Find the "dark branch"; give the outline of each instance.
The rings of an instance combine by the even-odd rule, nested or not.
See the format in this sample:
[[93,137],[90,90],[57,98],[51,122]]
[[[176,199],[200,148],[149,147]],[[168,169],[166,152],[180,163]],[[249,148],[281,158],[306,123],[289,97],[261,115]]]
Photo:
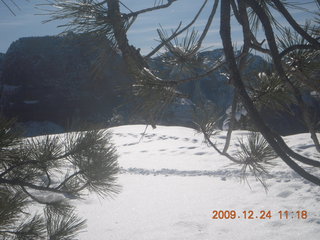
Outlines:
[[79,170],[81,171],[78,171],[74,173],[64,180],[61,184],[56,187],[55,188],[55,189],[59,189],[64,186],[65,186],[66,183],[76,176],[83,173],[83,171]]
[[[313,126],[311,122],[308,108],[305,103],[299,88],[294,85],[287,76],[282,65],[282,62],[278,50],[273,30],[270,22],[267,16],[261,7],[256,1],[252,0],[247,0],[252,9],[256,12],[264,28],[265,34],[268,42],[275,68],[280,77],[284,82],[293,92],[295,98],[302,113],[303,120],[307,127],[311,135],[311,137],[314,141],[316,145],[318,144],[317,140],[318,140]],[[293,156],[287,152],[287,148],[281,147],[288,155]],[[294,157],[296,160],[303,161],[303,158],[298,157],[298,159]]]
[[205,73],[194,76],[188,78],[177,80],[167,80],[162,82],[173,83],[176,85],[183,84],[181,83],[186,83],[191,81],[200,80],[205,77],[216,71],[218,69],[225,65],[227,63],[224,61],[217,64],[217,65],[213,67]]
[[272,0],[275,5],[277,8],[282,14],[286,19],[291,26],[305,39],[317,49],[320,49],[320,43],[306,32],[294,19],[291,15],[279,0]]
[[141,14],[157,10],[167,8],[175,2],[178,0],[167,0],[167,2],[168,3],[157,6],[149,8],[144,9],[134,12],[132,12],[126,15],[128,17],[135,17]]
[[238,95],[236,91],[234,91],[233,101],[232,103],[231,110],[231,114],[229,123],[228,130],[226,138],[226,140],[224,148],[222,152],[225,153],[227,153],[229,146],[230,146],[231,138],[232,133],[235,121],[235,116],[237,104]]
[[[259,130],[270,145],[282,160],[290,167],[301,176],[306,179],[320,186],[320,179],[313,175],[307,172],[292,160],[283,150],[277,143],[273,137],[270,129],[267,127],[246,91],[242,81],[240,73],[235,59],[234,54],[231,38],[230,15],[230,0],[223,0],[221,3],[221,12],[220,16],[221,18],[220,33],[222,40],[225,54],[229,67],[232,79],[235,86],[238,90],[243,103],[247,110],[254,123]],[[246,0],[251,4],[249,5],[257,4],[254,0]]]
[[12,9],[10,7],[4,0],[0,0],[6,7],[11,13],[12,15],[16,16],[16,15]]
[[220,151],[220,149],[213,143],[203,127],[200,127],[201,130],[204,135],[205,139],[209,144],[212,147],[221,155],[226,157],[233,162],[238,164],[242,164],[242,162],[234,158],[226,152]]
[[316,167],[320,167],[320,162],[303,156],[295,152],[289,147],[287,145],[281,137],[276,134],[274,134],[275,137],[280,146],[288,153],[288,155],[297,160],[301,162],[302,163],[312,166]]
[[[191,22],[182,29],[179,31],[173,34],[167,39],[166,38],[166,42],[170,41],[188,29],[193,25],[198,18],[200,14],[204,8],[208,1],[209,0],[205,0],[203,4],[194,18]],[[156,53],[164,46],[165,46],[165,42],[163,42],[156,47],[148,54],[144,57],[146,58],[149,58],[153,56]]]
[[212,10],[208,19],[205,27],[198,41],[197,46],[195,50],[195,51],[199,50],[199,49],[201,46],[203,41],[207,34],[212,23],[214,17],[216,13],[217,8],[219,3],[219,0],[215,0]]
[[0,178],[0,184],[7,184],[11,185],[16,186],[28,187],[32,189],[38,190],[51,192],[60,193],[62,194],[69,193],[68,191],[64,191],[58,190],[54,188],[46,187],[37,185],[27,182],[23,181],[19,179],[8,179]]
[[21,186],[22,191],[26,194],[33,200],[41,204],[47,204],[47,202],[45,202],[32,195],[32,194],[27,191],[25,187]]
[[26,161],[19,163],[16,164],[10,167],[6,170],[0,174],[0,178],[1,178],[15,169],[22,166],[31,164],[32,165],[38,164],[41,162],[37,161],[31,160],[30,161]]

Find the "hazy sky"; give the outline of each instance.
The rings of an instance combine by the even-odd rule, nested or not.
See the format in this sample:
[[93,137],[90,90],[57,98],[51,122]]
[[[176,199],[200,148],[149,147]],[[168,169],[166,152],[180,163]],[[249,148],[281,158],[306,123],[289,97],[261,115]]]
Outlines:
[[[190,22],[202,4],[203,0],[179,0],[173,4],[170,8],[142,15],[138,18],[128,34],[130,43],[142,49],[142,53],[148,53],[152,48],[158,44],[156,30],[160,25],[165,29],[169,30],[174,29],[181,21],[183,26]],[[41,22],[49,17],[37,15],[44,12],[34,8],[36,4],[46,2],[39,0],[16,0],[22,10],[20,10],[11,5],[17,16],[13,16],[4,6],[0,1],[0,52],[6,52],[12,42],[22,37],[34,36],[56,35],[64,30],[60,28],[57,28],[58,22],[42,24]],[[204,47],[213,48],[221,47],[219,32],[219,11],[210,30],[208,38],[204,44]],[[134,11],[143,8],[152,6],[155,0],[122,0],[128,7]],[[213,3],[213,1],[209,1],[204,11],[194,26],[200,30],[205,24]],[[293,13],[296,20],[302,24],[309,15],[298,10],[294,10]],[[241,30],[238,24],[234,23],[232,27],[233,37],[234,41],[239,41],[241,36]],[[307,5],[308,9],[313,10],[312,5]],[[304,0],[295,0],[295,2],[307,2]],[[278,21],[285,23],[280,17]]]

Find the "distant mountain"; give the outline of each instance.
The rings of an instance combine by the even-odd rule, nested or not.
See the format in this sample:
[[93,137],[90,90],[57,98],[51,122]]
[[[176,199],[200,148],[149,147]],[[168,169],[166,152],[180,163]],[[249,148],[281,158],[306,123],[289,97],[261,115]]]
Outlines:
[[2,74],[3,68],[3,67],[5,55],[4,53],[0,53],[0,79]]
[[[76,35],[72,33],[61,37],[36,37],[22,38],[12,43],[5,56],[3,66],[3,73],[1,78],[2,88],[2,94],[1,105],[5,116],[17,118],[19,122],[40,121],[50,121],[65,128],[73,122],[77,121],[93,123],[106,123],[108,119],[112,117],[114,107],[123,103],[123,92],[114,90],[122,86],[127,86],[131,81],[127,73],[121,56],[110,48],[108,42],[101,42],[87,35]],[[103,58],[105,62],[98,62],[99,58]]]
[[[233,93],[233,88],[230,84],[226,74],[226,65],[216,71],[197,81],[187,83],[180,86],[180,90],[190,96],[193,101],[200,101],[196,99],[201,97],[214,103],[221,109],[225,111],[231,104]],[[175,67],[167,64],[163,61],[162,57],[157,57],[152,60],[150,64],[153,69],[161,74],[164,79],[181,79],[203,74],[206,72],[203,68],[195,68],[192,73],[183,73],[175,69]],[[216,50],[200,52],[199,56],[205,64],[204,65],[209,69],[216,64],[224,57],[223,49],[214,49]],[[265,61],[262,57],[254,55],[249,55],[250,62],[247,66],[245,72],[247,74],[265,70],[270,64]]]
[[[197,81],[185,83],[179,87],[181,91],[189,96],[193,103],[200,105],[204,105],[208,102],[215,106],[215,110],[220,114],[225,114],[232,103],[232,99],[234,92],[233,86],[230,84],[226,71],[227,66],[223,66],[218,70]],[[265,109],[260,113],[270,127],[281,134],[286,135],[303,132],[307,131],[298,119],[299,114],[295,106],[292,106],[292,110],[293,114]],[[176,66],[167,64],[167,62],[162,59],[168,57],[165,55],[152,59],[150,64],[154,71],[158,72],[164,79],[180,79],[203,74],[205,71],[203,67],[195,68],[191,74],[179,72]],[[243,74],[248,76],[262,72],[263,72],[272,67],[273,66],[260,56],[249,54],[246,67],[244,70]],[[200,52],[199,56],[208,68],[209,69],[220,61],[224,59],[223,49],[214,49],[216,50]],[[238,127],[244,128],[248,127],[248,123],[246,117],[244,117],[244,124],[238,122]],[[315,106],[320,113],[320,105],[318,101]],[[222,128],[223,122],[227,117],[226,115],[221,120],[220,125]],[[239,112],[239,117],[244,112]]]
[[[98,40],[89,35],[79,35],[71,33],[64,36],[36,37],[22,38],[12,43],[6,54],[0,54],[1,111],[6,117],[15,118],[28,129],[32,129],[28,135],[34,135],[61,132],[70,129],[70,125],[76,122],[84,124],[98,124],[103,127],[110,124],[144,123],[141,118],[131,119],[131,111],[134,107],[127,95],[132,81],[126,70],[125,64],[120,54],[109,47],[109,43],[105,40]],[[168,125],[174,125],[193,126],[194,116],[194,103],[198,104],[203,102],[213,104],[219,113],[224,114],[231,104],[233,93],[233,88],[229,83],[224,66],[221,69],[197,81],[190,82],[180,86],[179,90],[188,96],[188,98],[179,100],[169,106],[158,123]],[[264,111],[263,116],[274,129],[283,134],[289,134],[303,131],[301,124],[292,116],[284,113],[276,114]],[[179,72],[174,66],[166,64],[163,56],[151,59],[149,63],[152,69],[165,79],[182,79],[191,75]],[[250,55],[250,60],[244,74],[252,74],[263,70],[269,65],[261,56]],[[199,56],[204,62],[208,69],[223,57],[223,49],[202,52]],[[205,72],[203,67],[194,68],[192,75],[201,74]]]

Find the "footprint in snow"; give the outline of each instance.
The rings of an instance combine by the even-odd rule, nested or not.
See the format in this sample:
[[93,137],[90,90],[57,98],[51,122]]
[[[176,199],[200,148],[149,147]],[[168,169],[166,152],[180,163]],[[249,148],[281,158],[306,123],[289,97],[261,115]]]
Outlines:
[[147,134],[145,135],[141,134],[141,136],[145,136],[144,137],[149,139],[152,138],[156,136],[156,134]]
[[122,137],[126,136],[125,135],[121,133],[115,133],[114,135]]
[[193,155],[204,155],[208,152],[198,152]]
[[298,190],[302,188],[302,185],[298,184],[291,184],[290,187],[291,188],[295,189],[293,190]]
[[277,197],[286,198],[292,194],[293,192],[286,190],[288,191],[284,191],[278,194]]
[[167,136],[163,135],[161,136],[160,137],[159,135],[158,140],[167,140],[169,138]]
[[134,143],[123,144],[123,146],[130,146],[138,144],[139,143],[134,142]]
[[320,224],[320,220],[317,218],[311,217],[313,218],[309,218],[308,221],[308,223],[313,223]]
[[195,230],[201,231],[207,227],[205,225],[190,221],[180,221],[174,224],[175,227],[183,228],[187,228],[189,229],[191,228]]
[[196,149],[198,147],[191,146],[193,147],[189,147],[186,149]]
[[136,138],[138,137],[136,134],[128,133],[128,135],[133,137]]
[[177,137],[172,137],[174,136],[170,137],[169,138],[169,139],[176,140],[180,139]]

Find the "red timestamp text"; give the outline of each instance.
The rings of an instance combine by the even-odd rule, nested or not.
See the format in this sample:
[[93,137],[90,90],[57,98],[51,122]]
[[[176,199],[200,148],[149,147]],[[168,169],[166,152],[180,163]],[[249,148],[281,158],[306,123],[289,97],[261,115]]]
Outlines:
[[224,219],[258,219],[266,220],[275,218],[278,219],[307,219],[308,217],[308,211],[304,210],[291,211],[285,210],[274,211],[268,210],[261,210],[257,211],[251,210],[240,211],[232,210],[216,210],[212,211],[212,218],[213,220]]

